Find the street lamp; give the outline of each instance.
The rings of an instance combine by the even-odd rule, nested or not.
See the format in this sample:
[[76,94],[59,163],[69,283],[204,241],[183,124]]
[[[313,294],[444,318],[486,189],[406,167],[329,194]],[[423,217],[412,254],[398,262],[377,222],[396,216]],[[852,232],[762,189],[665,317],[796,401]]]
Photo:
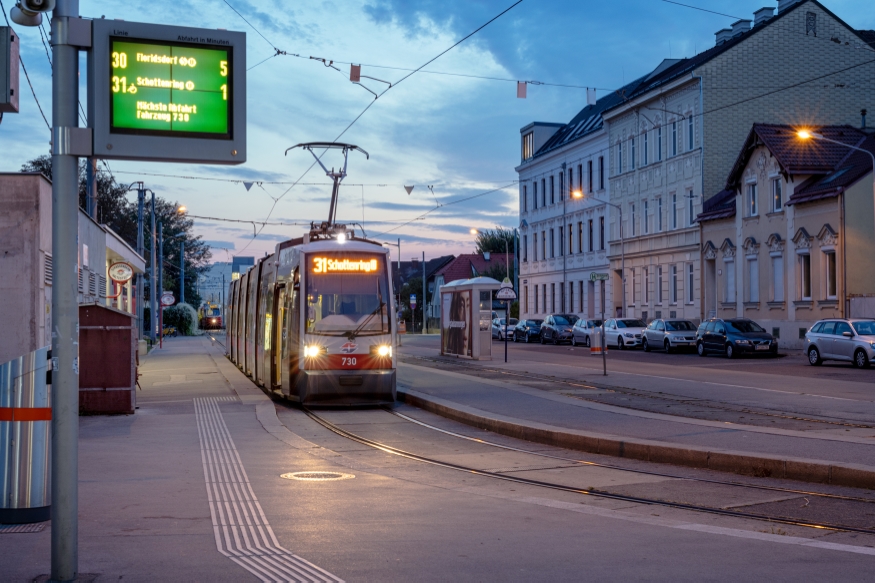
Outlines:
[[842,142],[828,138],[819,133],[809,130],[803,130],[798,130],[797,135],[800,139],[805,140],[811,139],[824,141],[842,146],[854,150],[864,152],[872,158],[873,168],[873,201],[875,201],[875,154],[868,150]]
[[[597,201],[611,206],[615,208],[619,211],[619,230],[621,246],[621,263],[622,307],[623,317],[627,317],[626,302],[626,296],[625,285],[626,281],[625,262],[625,249],[622,214],[622,207],[618,205],[605,200],[595,199]],[[591,198],[589,197],[584,197],[584,193],[579,190],[571,194],[577,198]],[[603,318],[606,319],[604,314],[602,314]]]

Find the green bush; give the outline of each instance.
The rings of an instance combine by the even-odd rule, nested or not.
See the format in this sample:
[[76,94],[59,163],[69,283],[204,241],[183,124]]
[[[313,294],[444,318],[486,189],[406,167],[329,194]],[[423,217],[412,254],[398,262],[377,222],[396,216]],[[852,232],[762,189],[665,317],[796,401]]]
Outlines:
[[179,334],[184,335],[191,335],[195,326],[195,322],[190,310],[186,309],[185,305],[178,305],[165,308],[163,314],[163,323],[164,327],[172,326],[176,328]]

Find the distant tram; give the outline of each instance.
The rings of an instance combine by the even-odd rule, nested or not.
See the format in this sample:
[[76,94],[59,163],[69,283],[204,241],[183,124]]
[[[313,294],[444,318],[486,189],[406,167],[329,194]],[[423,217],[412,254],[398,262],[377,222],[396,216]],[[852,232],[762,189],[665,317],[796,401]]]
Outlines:
[[[334,224],[339,173],[334,173],[335,183],[329,221],[312,225],[309,234],[277,244],[273,254],[263,258],[231,284],[227,309],[228,320],[226,349],[230,360],[265,390],[306,405],[353,405],[394,403],[396,395],[396,363],[389,251],[379,243],[360,236],[348,226]],[[321,148],[345,146],[344,153],[356,146],[319,144]]]
[[198,313],[199,319],[199,328],[205,330],[214,330],[223,328],[223,318],[219,304],[209,303],[205,303],[201,305]]

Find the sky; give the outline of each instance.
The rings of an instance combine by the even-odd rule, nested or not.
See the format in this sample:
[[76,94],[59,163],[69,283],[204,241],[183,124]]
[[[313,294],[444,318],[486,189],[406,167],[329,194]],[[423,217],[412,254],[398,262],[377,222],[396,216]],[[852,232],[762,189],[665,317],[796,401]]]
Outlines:
[[[402,69],[417,69],[513,4],[513,0],[198,0],[80,0],[81,16],[244,31],[247,35],[247,67],[257,65],[247,73],[248,162],[238,166],[112,161],[107,163],[120,184],[141,180],[161,197],[184,204],[192,216],[276,223],[260,226],[257,238],[251,223],[195,219],[195,232],[212,246],[212,261],[228,261],[235,255],[259,257],[274,250],[276,243],[304,233],[306,222],[327,218],[331,189],[329,180],[306,151],[285,149],[301,142],[334,140],[370,103],[370,107],[339,140],[358,145],[371,155],[350,154],[347,176],[340,191],[338,220],[362,223],[369,238],[394,243],[400,238],[402,259],[474,252],[473,228],[514,227],[518,221],[516,167],[520,158],[520,128],[533,121],[568,122],[586,103],[586,87],[597,87],[599,96],[653,69],[664,58],[689,57],[713,45],[716,31],[764,6],[778,6],[772,0],[688,0],[684,3],[724,14],[718,15],[660,0],[526,0],[414,75]],[[0,124],[0,171],[16,171],[28,160],[48,152],[50,135],[22,73],[20,114],[6,114]],[[16,27],[22,39],[22,57],[45,116],[51,115],[51,68],[38,28]],[[824,5],[856,29],[875,29],[871,0],[825,0]],[[394,84],[380,99],[349,81],[349,63],[362,63],[362,73]],[[527,99],[516,99],[517,79],[578,87],[529,85]],[[343,163],[339,153],[328,152],[322,160],[329,168]],[[388,84],[364,79],[370,89],[380,94]],[[86,102],[84,55],[79,96]],[[335,61],[338,72],[310,56]],[[15,1],[1,0],[8,13]],[[274,58],[275,48],[288,53]],[[242,182],[255,182],[248,191]],[[404,186],[415,186],[408,196]]]

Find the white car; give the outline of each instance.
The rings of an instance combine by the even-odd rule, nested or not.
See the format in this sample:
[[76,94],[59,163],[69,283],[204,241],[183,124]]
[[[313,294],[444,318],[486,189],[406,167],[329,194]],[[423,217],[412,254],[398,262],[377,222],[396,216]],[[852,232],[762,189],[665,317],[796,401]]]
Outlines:
[[504,340],[506,338],[512,338],[514,334],[514,329],[518,323],[518,319],[514,318],[509,319],[508,323],[505,323],[505,318],[495,318],[492,322],[492,339]]
[[607,347],[616,347],[622,349],[629,347],[637,347],[642,345],[642,335],[647,325],[641,320],[634,318],[615,318],[605,321],[605,338]]

